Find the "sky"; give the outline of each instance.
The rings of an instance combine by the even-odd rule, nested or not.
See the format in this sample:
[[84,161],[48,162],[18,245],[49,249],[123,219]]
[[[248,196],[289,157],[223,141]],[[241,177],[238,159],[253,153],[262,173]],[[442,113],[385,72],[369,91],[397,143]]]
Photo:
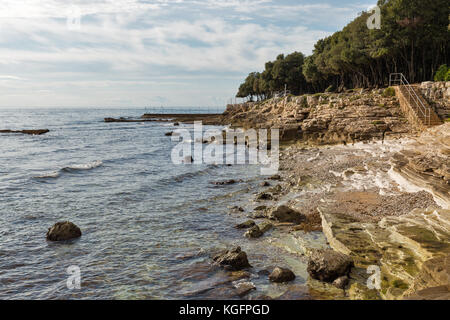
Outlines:
[[309,56],[316,41],[341,29],[361,12],[368,9],[376,0],[162,0],[20,0],[0,0],[0,107],[157,107],[161,106],[222,107],[235,96],[238,86],[250,72],[263,70],[265,61],[274,60],[278,54],[299,51]]

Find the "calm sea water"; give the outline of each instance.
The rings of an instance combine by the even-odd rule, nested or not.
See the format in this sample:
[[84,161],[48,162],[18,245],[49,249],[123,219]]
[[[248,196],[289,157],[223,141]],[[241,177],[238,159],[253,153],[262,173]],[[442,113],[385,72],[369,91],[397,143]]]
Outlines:
[[[217,290],[217,284],[226,277],[224,272],[210,268],[211,253],[238,243],[249,252],[249,259],[255,268],[252,281],[260,284],[258,294],[285,289],[271,286],[256,274],[257,269],[280,263],[296,265],[295,259],[262,243],[248,241],[233,225],[246,219],[245,213],[230,214],[230,207],[239,205],[250,211],[253,204],[249,200],[258,189],[261,178],[258,166],[173,165],[170,156],[174,143],[163,134],[176,128],[170,123],[103,123],[103,117],[140,116],[145,110],[28,109],[20,110],[0,109],[0,129],[28,129],[49,128],[51,133],[40,136],[13,134],[0,134],[0,299],[151,299],[228,298],[227,289]],[[56,222],[70,220],[82,229],[83,235],[80,239],[67,243],[50,243],[45,240],[46,230]],[[72,265],[80,266],[82,286],[80,290],[68,290],[66,283],[68,277],[67,268]],[[218,187],[210,182],[231,179],[243,179],[240,184]],[[304,283],[305,279],[299,276],[296,283]],[[302,263],[297,269],[305,269]]]

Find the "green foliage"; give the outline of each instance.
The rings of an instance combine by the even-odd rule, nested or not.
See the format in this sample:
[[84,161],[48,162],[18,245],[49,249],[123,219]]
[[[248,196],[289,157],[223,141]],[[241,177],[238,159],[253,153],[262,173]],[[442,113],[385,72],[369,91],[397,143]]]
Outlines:
[[383,97],[394,97],[396,94],[395,89],[391,87],[384,89],[382,96],[383,94]]
[[435,75],[434,78],[435,81],[446,81],[448,75],[450,71],[446,64],[440,66]]
[[[256,87],[252,79],[239,90],[238,96],[257,96],[262,99],[272,96],[274,92],[284,90],[284,84],[295,95],[308,93],[323,92],[332,85],[340,92],[352,88],[382,87],[389,83],[389,73],[403,73],[411,83],[432,80],[437,67],[449,62],[450,42],[450,31],[448,27],[448,18],[450,14],[450,7],[447,0],[379,0],[377,4],[381,7],[382,21],[381,29],[369,30],[366,23],[371,13],[364,12],[341,30],[326,38],[319,40],[315,45],[312,55],[307,57],[298,52],[285,56],[280,54],[275,61],[267,62],[264,71],[259,75]],[[441,67],[438,77],[442,81],[450,81],[449,69]]]
[[324,91],[328,93],[334,92],[336,91],[336,87],[333,85],[331,85]]

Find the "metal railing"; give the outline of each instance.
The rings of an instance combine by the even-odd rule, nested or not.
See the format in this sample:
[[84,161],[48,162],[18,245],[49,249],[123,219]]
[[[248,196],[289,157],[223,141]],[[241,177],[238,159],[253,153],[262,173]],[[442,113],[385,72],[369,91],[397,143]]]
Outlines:
[[[408,94],[407,98],[411,106],[415,109],[424,117],[425,125],[431,125],[431,109],[424,104],[406,78],[402,73],[391,73],[389,80],[389,86],[401,85],[405,87]],[[414,105],[411,103],[414,102]]]

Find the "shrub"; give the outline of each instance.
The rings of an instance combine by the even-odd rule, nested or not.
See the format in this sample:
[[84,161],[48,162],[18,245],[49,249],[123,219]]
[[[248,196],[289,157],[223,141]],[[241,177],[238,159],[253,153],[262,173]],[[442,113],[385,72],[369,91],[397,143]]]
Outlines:
[[383,92],[383,96],[386,97],[394,97],[396,95],[395,90],[394,88],[390,87],[388,88],[386,88]]
[[447,73],[445,77],[445,81],[450,81],[450,67],[448,71],[447,72]]
[[440,66],[435,75],[434,78],[435,81],[447,81],[446,79],[450,70],[447,66],[446,64]]
[[325,92],[330,93],[335,92],[336,90],[335,86],[334,85],[330,85],[325,91]]

